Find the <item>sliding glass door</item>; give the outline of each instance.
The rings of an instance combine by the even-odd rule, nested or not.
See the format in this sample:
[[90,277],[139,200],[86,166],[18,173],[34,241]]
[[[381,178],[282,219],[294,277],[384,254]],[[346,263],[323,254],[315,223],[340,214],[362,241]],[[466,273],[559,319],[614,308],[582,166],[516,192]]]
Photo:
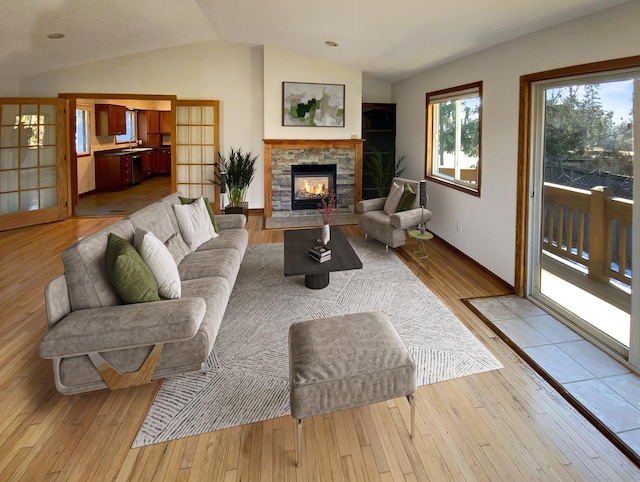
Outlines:
[[634,159],[634,130],[638,124],[633,97],[639,86],[640,70],[627,70],[542,81],[534,84],[532,91],[530,199],[529,228],[531,242],[529,248],[528,295],[561,315],[623,356],[628,357],[631,340],[631,312],[633,251]]

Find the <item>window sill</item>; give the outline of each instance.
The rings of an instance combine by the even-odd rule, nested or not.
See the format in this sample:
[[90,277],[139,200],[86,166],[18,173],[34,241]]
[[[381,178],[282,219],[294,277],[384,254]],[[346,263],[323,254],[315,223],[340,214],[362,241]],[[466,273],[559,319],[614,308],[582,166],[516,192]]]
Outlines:
[[480,187],[472,187],[464,183],[460,183],[455,181],[439,177],[432,175],[427,175],[426,178],[428,180],[451,188],[480,198]]

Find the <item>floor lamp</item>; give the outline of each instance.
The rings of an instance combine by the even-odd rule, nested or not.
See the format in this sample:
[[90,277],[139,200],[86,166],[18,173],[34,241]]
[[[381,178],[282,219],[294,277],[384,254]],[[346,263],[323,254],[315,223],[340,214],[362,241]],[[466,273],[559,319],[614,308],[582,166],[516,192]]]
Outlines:
[[420,204],[422,212],[421,215],[421,223],[419,229],[421,235],[425,235],[426,231],[426,224],[424,220],[424,210],[428,203],[428,200],[426,192],[426,180],[419,180],[419,186]]

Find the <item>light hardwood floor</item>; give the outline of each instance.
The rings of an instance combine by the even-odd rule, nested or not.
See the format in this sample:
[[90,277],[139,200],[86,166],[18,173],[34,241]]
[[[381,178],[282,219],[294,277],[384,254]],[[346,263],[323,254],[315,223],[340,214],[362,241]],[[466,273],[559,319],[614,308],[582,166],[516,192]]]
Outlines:
[[[62,272],[61,251],[71,243],[115,221],[111,218],[69,219],[63,222],[0,233],[0,480],[130,480],[285,481],[544,480],[640,480],[640,471],[575,411],[460,302],[460,298],[506,294],[509,289],[437,240],[429,241],[431,272],[421,271],[421,278],[504,365],[504,369],[421,387],[417,394],[416,438],[408,438],[409,406],[403,399],[313,418],[305,424],[302,465],[294,467],[294,422],[290,416],[131,450],[130,446],[161,381],[146,386],[112,392],[106,390],[74,396],[61,396],[53,386],[51,363],[38,357],[38,343],[47,328],[42,294],[46,282]],[[249,216],[250,244],[282,242],[283,231],[262,231],[262,217]],[[360,234],[356,226],[344,227],[348,236]],[[398,251],[406,263],[407,248]]]

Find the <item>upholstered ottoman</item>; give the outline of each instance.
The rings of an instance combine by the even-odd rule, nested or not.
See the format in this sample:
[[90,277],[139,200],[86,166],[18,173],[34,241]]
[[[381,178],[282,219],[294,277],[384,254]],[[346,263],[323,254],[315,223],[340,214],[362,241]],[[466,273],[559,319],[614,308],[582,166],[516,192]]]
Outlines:
[[292,324],[289,331],[290,403],[292,416],[297,420],[297,443],[296,464],[301,458],[302,418],[353,408],[403,396],[407,397],[411,405],[411,436],[413,437],[415,422],[415,407],[416,373],[415,362],[387,316],[380,312],[366,312],[305,321]]

